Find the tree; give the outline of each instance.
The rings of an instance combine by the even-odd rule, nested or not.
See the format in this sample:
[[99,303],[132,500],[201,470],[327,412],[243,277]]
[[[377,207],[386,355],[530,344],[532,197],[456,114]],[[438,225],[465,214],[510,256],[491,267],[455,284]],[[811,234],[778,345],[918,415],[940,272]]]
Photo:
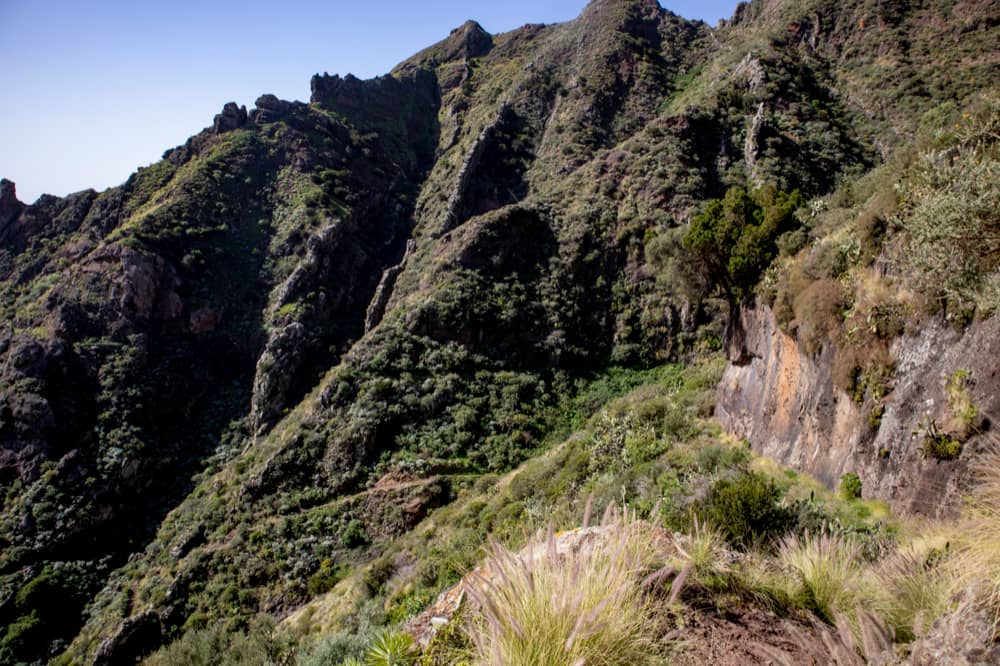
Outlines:
[[747,299],[761,275],[778,253],[776,240],[779,235],[794,228],[796,224],[794,212],[805,203],[797,189],[787,194],[769,186],[750,193],[741,187],[733,187],[722,198],[709,201],[703,212],[693,219],[682,239],[683,248],[689,253],[687,271],[690,275],[689,280],[708,289],[708,293],[719,291],[732,303]]

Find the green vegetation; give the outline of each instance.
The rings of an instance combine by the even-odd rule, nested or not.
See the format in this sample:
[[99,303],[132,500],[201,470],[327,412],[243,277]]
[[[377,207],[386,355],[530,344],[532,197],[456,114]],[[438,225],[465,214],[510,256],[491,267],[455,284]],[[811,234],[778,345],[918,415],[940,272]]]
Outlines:
[[[743,4],[737,19],[711,29],[640,2],[592,2],[577,21],[489,35],[472,23],[374,81],[318,75],[310,105],[265,100],[244,125],[203,131],[110,191],[44,198],[0,225],[0,464],[0,661],[86,663],[101,649],[115,662],[168,645],[150,661],[202,663],[232,646],[233,659],[315,665],[366,660],[373,649],[391,662],[418,658],[398,632],[486,557],[511,564],[538,529],[575,530],[587,507],[628,507],[663,548],[634,572],[608,555],[566,557],[596,577],[611,573],[638,614],[617,627],[561,607],[575,625],[525,642],[508,620],[550,612],[511,571],[499,614],[465,607],[419,657],[422,664],[489,661],[493,650],[612,661],[645,644],[679,628],[688,613],[764,610],[836,643],[802,617],[919,640],[933,619],[953,610],[952,550],[971,556],[968,545],[923,547],[876,502],[861,500],[860,478],[845,474],[840,495],[756,457],[711,420],[723,359],[702,357],[733,346],[725,318],[734,306],[771,305],[779,324],[880,429],[895,384],[895,341],[942,313],[958,328],[997,309],[997,119],[995,47],[1000,29],[987,4],[808,0]],[[949,410],[915,442],[930,459],[970,459],[992,404],[980,368],[943,377]],[[558,563],[517,565],[565,581]],[[866,480],[900,459],[880,450]],[[859,650],[841,627],[836,644]]]
[[734,479],[721,479],[713,485],[706,500],[696,508],[702,520],[719,527],[731,545],[744,550],[762,545],[787,531],[794,525],[792,512],[781,503],[783,492],[774,481],[757,472],[747,471],[741,473]]
[[962,443],[951,434],[940,430],[936,422],[928,416],[918,430],[918,434],[922,437],[921,453],[926,457],[942,460],[952,460],[958,457],[962,449]]
[[859,499],[862,493],[862,483],[858,474],[854,472],[848,472],[841,476],[839,489],[841,497],[846,500]]
[[749,296],[761,275],[778,253],[777,239],[780,235],[794,230],[797,223],[794,213],[804,202],[798,191],[783,193],[769,187],[749,193],[741,188],[731,188],[722,200],[710,200],[702,213],[693,219],[683,238],[683,247],[691,253],[690,264],[686,265],[682,275],[692,276],[720,289],[731,299],[742,300]]
[[968,308],[978,308],[984,314],[992,313],[1000,304],[1000,215],[995,204],[1000,197],[1000,98],[994,93],[980,99],[955,118],[953,126],[938,128],[931,146],[919,155],[900,182],[900,209],[893,221],[900,227],[902,238],[899,255],[909,275],[929,297],[941,303],[951,317],[963,317]]
[[551,532],[544,546],[546,552],[525,556],[515,554],[492,542],[481,576],[474,579],[471,597],[482,610],[483,622],[472,631],[472,640],[480,663],[501,664],[550,664],[554,666],[572,666],[581,662],[619,666],[662,663],[663,645],[650,608],[651,601],[642,591],[640,579],[658,565],[649,532],[618,513],[600,528],[595,543],[588,549],[581,548],[559,555],[555,538]]
[[221,623],[209,628],[189,632],[180,640],[146,658],[143,663],[149,666],[171,666],[177,664],[188,664],[192,666],[209,666],[215,664],[222,666],[234,666],[250,664],[273,664],[286,663],[293,651],[293,643],[276,635],[273,624],[266,620],[257,620],[244,630],[231,630]]

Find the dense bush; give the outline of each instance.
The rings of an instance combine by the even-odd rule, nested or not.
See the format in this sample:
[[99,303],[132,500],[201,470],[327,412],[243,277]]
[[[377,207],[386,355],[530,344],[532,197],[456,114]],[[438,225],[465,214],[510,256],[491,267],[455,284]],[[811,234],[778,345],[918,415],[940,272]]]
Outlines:
[[735,479],[722,478],[712,486],[707,499],[700,503],[696,510],[700,519],[718,527],[733,546],[743,549],[751,548],[783,535],[794,525],[794,517],[791,511],[782,504],[783,492],[774,481],[757,472],[748,471],[740,473]]
[[860,478],[857,473],[850,472],[841,476],[840,483],[840,493],[843,499],[856,499],[861,497],[862,485]]
[[148,657],[144,663],[150,666],[170,666],[176,664],[184,664],[192,666],[234,666],[244,664],[268,664],[289,663],[295,645],[289,638],[280,636],[275,632],[273,624],[267,620],[253,622],[244,630],[233,630],[224,623],[217,623],[210,628],[186,633],[178,640]]
[[922,290],[956,309],[978,307],[988,312],[994,311],[1000,304],[1000,211],[996,203],[1000,200],[1000,97],[993,95],[962,115],[941,145],[924,152],[901,184],[901,207],[894,221],[903,231],[903,242],[900,247],[899,260]]
[[749,296],[761,275],[778,253],[777,238],[798,225],[793,213],[805,203],[799,192],[784,193],[771,188],[762,188],[751,193],[739,187],[729,189],[723,199],[710,200],[702,213],[693,219],[682,240],[684,248],[691,253],[691,264],[686,268],[710,286],[721,290],[729,299],[740,300]]

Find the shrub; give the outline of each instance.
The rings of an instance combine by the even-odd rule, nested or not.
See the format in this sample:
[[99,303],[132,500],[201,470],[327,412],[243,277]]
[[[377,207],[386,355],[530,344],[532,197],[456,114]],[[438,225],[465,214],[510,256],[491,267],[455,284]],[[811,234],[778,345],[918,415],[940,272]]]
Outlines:
[[193,666],[234,666],[242,664],[259,664],[286,663],[293,649],[289,642],[276,636],[273,625],[267,620],[252,623],[246,631],[230,631],[223,622],[207,629],[185,633],[181,638],[151,655],[143,662],[152,666],[182,664]]
[[642,589],[642,577],[651,555],[651,536],[637,523],[619,518],[600,528],[591,528],[595,538],[568,553],[559,553],[551,529],[546,543],[526,549],[526,555],[516,555],[491,540],[489,558],[469,594],[481,607],[482,621],[472,625],[471,636],[481,662],[492,664],[545,664],[549,666],[570,666],[581,663],[620,666],[662,663],[659,634],[649,602]]
[[822,347],[838,330],[845,311],[849,304],[843,287],[838,281],[831,279],[820,279],[812,283],[796,296],[793,303],[798,340],[806,354],[815,355]]
[[842,498],[848,500],[861,498],[862,484],[857,473],[850,472],[841,476],[840,483],[840,493]]
[[775,482],[756,472],[743,472],[733,480],[723,479],[716,482],[711,489],[708,498],[699,505],[696,511],[701,520],[717,526],[734,547],[745,549],[762,544],[772,537],[780,537],[793,526],[793,516],[790,510],[781,504],[783,493]]
[[694,218],[682,240],[683,246],[692,256],[690,268],[702,283],[720,290],[733,301],[748,297],[761,275],[778,253],[777,239],[779,235],[792,230],[796,224],[794,212],[805,203],[798,191],[784,193],[771,188],[764,188],[751,193],[738,186],[728,190],[723,198],[710,201],[702,213]]
[[344,576],[344,569],[336,566],[332,560],[327,559],[322,561],[319,568],[308,580],[307,588],[311,596],[315,596],[326,592],[333,588]]
[[989,312],[997,307],[994,293],[986,287],[992,284],[1000,265],[1000,211],[996,204],[1000,197],[1000,97],[993,95],[974,112],[963,114],[953,143],[923,153],[900,186],[901,206],[893,221],[904,231],[898,256],[916,285],[926,293],[960,308],[977,305]]
[[370,540],[361,520],[353,519],[347,523],[341,535],[341,540],[344,546],[348,548],[355,548],[367,544]]

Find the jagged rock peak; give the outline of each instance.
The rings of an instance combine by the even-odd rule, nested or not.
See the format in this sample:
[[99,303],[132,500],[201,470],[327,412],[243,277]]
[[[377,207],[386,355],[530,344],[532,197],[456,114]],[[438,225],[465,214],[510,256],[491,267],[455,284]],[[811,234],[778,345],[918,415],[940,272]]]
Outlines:
[[657,14],[664,11],[660,4],[657,0],[591,0],[584,8],[581,13],[581,18],[589,17],[603,14],[636,11],[642,14]]
[[226,103],[221,113],[215,116],[213,124],[213,131],[218,134],[241,127],[246,124],[248,117],[246,106],[239,106],[234,102]]
[[583,10],[580,15],[573,23],[578,31],[586,37],[601,39],[615,33],[626,33],[643,40],[655,39],[658,24],[669,14],[656,0],[592,0]]
[[491,51],[493,47],[493,36],[475,21],[469,20],[452,30],[447,38],[419,52],[399,65],[393,72],[400,72],[425,67],[436,67],[442,64],[453,62],[463,62],[473,58],[482,57]]
[[257,98],[255,102],[255,109],[248,114],[251,121],[257,124],[276,121],[289,112],[293,107],[295,103],[280,99],[276,96],[272,94],[264,94]]
[[9,200],[17,201],[16,196],[16,186],[14,182],[2,177],[0,180],[0,202],[5,202]]
[[5,178],[0,179],[0,224],[4,223],[18,214],[24,205],[17,199],[15,183]]
[[446,42],[456,47],[456,55],[460,54],[467,58],[483,56],[493,47],[493,37],[477,22],[473,20],[468,20],[456,29],[452,30]]

